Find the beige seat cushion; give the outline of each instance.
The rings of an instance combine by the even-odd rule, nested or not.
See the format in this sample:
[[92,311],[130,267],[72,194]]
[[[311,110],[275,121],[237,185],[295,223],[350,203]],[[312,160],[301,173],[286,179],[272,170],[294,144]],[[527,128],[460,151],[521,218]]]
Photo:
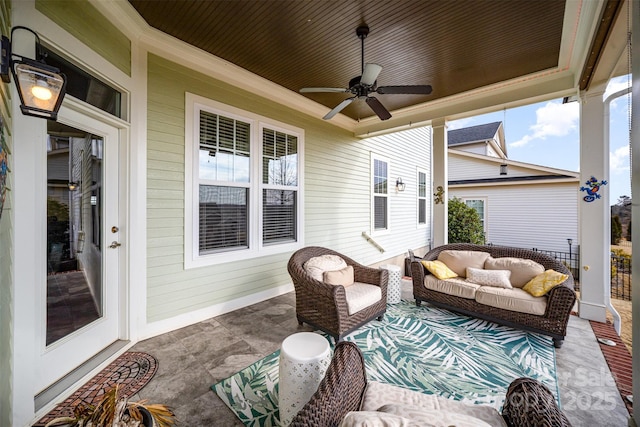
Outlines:
[[454,412],[439,410],[427,410],[417,407],[391,404],[383,406],[377,411],[360,411],[348,412],[339,425],[339,427],[447,427],[453,426],[458,427],[491,427],[491,425],[475,417]]
[[487,286],[483,286],[476,291],[475,300],[479,303],[498,308],[537,315],[544,315],[546,309],[547,301],[547,297],[535,297],[520,288],[507,289]]
[[438,396],[425,394],[391,385],[370,381],[367,385],[360,409],[362,411],[377,411],[386,405],[404,405],[413,407],[417,407],[423,410],[439,410],[457,413],[477,418],[485,422],[491,426],[502,427],[506,427],[505,421],[496,409],[490,406],[482,405],[470,405]]
[[438,255],[438,260],[442,261],[450,269],[456,273],[460,277],[466,277],[466,268],[469,267],[481,269],[484,268],[485,261],[489,257],[489,253],[478,251],[469,251],[445,250]]
[[353,411],[347,413],[341,421],[338,427],[414,427],[418,427],[418,424],[414,423],[409,419],[402,416],[375,411]]
[[347,267],[346,262],[339,256],[331,254],[325,254],[317,257],[313,257],[306,261],[303,266],[304,270],[314,279],[323,282],[323,273],[326,271],[336,271]]
[[512,257],[508,257],[496,258],[490,257],[486,259],[484,267],[487,270],[507,270],[511,271],[510,281],[512,286],[517,288],[521,288],[532,279],[540,274],[544,273],[545,269],[542,265],[532,260]]
[[476,290],[482,286],[460,278],[456,278],[444,280],[437,279],[435,276],[427,275],[424,280],[424,286],[428,289],[463,298],[470,299],[475,299]]
[[345,292],[349,316],[381,300],[382,296],[381,288],[378,286],[359,282],[355,282],[351,286],[345,287]]

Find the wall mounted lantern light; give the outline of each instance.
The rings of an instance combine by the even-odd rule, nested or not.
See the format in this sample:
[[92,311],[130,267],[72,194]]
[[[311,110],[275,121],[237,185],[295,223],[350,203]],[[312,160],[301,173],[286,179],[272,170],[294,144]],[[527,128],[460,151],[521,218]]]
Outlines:
[[[20,108],[23,114],[43,118],[55,120],[65,94],[66,84],[66,76],[57,68],[47,65],[44,61],[44,56],[40,52],[40,40],[38,34],[29,28],[21,26],[17,26],[11,29],[11,40],[3,35],[1,41],[1,59],[0,74],[3,82],[10,83],[10,70],[17,88],[21,104]],[[36,60],[12,53],[12,44],[14,30],[23,30],[31,32],[36,37]]]
[[398,177],[396,181],[396,189],[398,192],[402,192],[406,190],[405,189],[406,185],[403,183],[402,178]]
[[501,164],[500,167],[500,175],[507,175],[508,164]]
[[79,186],[79,183],[74,181],[70,181],[72,182],[68,182],[68,187],[69,191],[74,191],[78,190]]

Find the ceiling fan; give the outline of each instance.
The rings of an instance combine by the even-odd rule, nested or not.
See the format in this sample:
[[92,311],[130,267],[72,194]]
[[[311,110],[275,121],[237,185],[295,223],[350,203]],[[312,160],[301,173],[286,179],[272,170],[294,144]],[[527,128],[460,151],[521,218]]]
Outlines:
[[406,94],[427,95],[432,92],[432,87],[428,85],[377,86],[376,83],[377,78],[382,69],[382,66],[374,63],[364,63],[364,41],[369,33],[369,28],[365,23],[356,29],[356,33],[361,42],[361,53],[362,75],[355,77],[350,80],[348,88],[309,87],[300,89],[300,93],[311,93],[315,92],[330,93],[351,93],[353,96],[344,100],[323,117],[324,121],[332,118],[355,100],[358,99],[364,99],[367,104],[382,121],[391,118],[391,114],[378,99],[370,95],[371,93],[386,94]]

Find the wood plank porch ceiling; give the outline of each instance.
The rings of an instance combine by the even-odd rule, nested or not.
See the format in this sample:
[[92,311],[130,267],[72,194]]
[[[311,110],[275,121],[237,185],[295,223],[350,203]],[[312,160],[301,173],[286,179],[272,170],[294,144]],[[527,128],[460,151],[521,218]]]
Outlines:
[[[365,62],[374,62],[383,66],[377,85],[405,85],[428,84],[433,86],[432,95],[375,95],[390,111],[434,100],[558,66],[565,6],[565,0],[488,1],[484,0],[446,1],[438,0],[367,0],[249,1],[245,0],[203,1],[128,0],[149,25],[293,91],[312,86],[333,87],[347,87],[350,79],[361,74],[360,41],[354,32],[361,23],[368,24],[371,32],[365,42]],[[346,108],[342,113],[356,120],[372,116],[372,112],[364,102],[358,101]],[[305,95],[331,109],[349,95],[339,93]]]

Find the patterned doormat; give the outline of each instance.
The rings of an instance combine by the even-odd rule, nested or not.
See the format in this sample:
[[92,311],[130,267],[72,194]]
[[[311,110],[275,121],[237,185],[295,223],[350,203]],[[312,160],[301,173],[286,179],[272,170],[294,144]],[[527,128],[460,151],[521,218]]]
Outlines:
[[157,360],[149,354],[141,352],[126,352],[119,357],[85,384],[36,423],[33,427],[40,427],[45,425],[53,419],[60,417],[73,416],[73,408],[81,402],[95,405],[101,399],[105,392],[118,385],[118,396],[129,398],[134,395],[146,385],[154,375],[157,369]]
[[[547,385],[559,401],[554,349],[551,338],[503,326],[490,322],[457,314],[427,305],[417,308],[413,302],[403,301],[399,304],[389,305],[383,321],[372,321],[347,336],[345,340],[355,342],[363,352],[368,379],[428,394],[433,394],[468,403],[490,405],[500,410],[509,384],[518,377],[532,377]],[[278,364],[279,350],[234,375],[212,386],[213,390],[246,426],[278,426]]]

